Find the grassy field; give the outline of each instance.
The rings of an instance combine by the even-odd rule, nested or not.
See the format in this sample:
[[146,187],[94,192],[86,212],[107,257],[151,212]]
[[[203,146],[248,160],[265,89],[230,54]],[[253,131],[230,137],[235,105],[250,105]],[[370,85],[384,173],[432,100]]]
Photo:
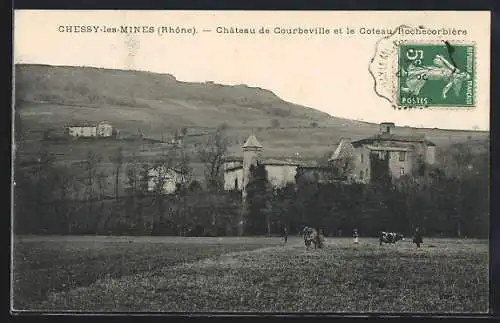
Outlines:
[[14,244],[14,308],[21,310],[147,311],[249,311],[294,312],[486,312],[488,308],[488,242],[477,240],[426,239],[423,248],[417,250],[410,242],[380,246],[374,238],[361,239],[360,245],[353,245],[350,239],[328,238],[324,249],[306,251],[301,239],[293,236],[285,246],[279,238],[242,238],[108,237],[33,237],[16,237]]

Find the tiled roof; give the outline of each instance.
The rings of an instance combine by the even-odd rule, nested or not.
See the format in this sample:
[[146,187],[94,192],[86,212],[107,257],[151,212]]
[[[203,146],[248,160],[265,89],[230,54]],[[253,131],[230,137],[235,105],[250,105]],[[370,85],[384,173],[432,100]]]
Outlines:
[[287,161],[275,159],[267,159],[263,161],[264,166],[265,165],[274,165],[278,166],[283,165],[283,166],[287,165],[294,166],[298,166],[299,164],[300,163],[289,161]]
[[390,141],[411,142],[425,142],[429,146],[436,146],[432,141],[426,140],[424,135],[407,135],[407,136],[392,134],[378,134],[353,142],[353,145],[356,146],[363,144],[368,144],[372,143],[376,141]]
[[225,162],[241,162],[243,161],[243,157],[239,156],[229,156],[224,159]]
[[251,148],[249,147],[256,148],[263,148],[263,147],[259,142],[255,136],[256,135],[250,135],[243,146],[243,148]]
[[88,122],[82,121],[84,122],[79,122],[68,124],[67,123],[67,127],[97,127],[97,126],[102,124],[105,125],[111,125],[110,123],[106,121],[94,122],[86,121]]
[[309,170],[313,170],[329,172],[333,169],[332,168],[327,166],[322,166],[314,165],[316,166],[310,165],[300,165],[299,167],[300,169]]
[[412,151],[413,149],[409,147],[395,146],[377,146],[367,145],[366,147],[371,150],[374,151]]
[[225,172],[233,171],[238,170],[243,168],[243,166],[241,165],[237,165],[239,166],[236,166],[228,168],[225,169]]
[[97,123],[85,123],[81,122],[83,123],[79,123],[71,124],[67,125],[67,127],[97,127]]

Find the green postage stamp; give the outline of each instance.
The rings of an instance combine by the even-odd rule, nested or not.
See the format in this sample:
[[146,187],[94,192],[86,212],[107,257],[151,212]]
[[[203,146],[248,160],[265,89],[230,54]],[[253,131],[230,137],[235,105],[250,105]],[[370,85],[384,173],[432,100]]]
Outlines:
[[459,40],[443,40],[431,39],[427,40],[415,39],[402,39],[395,34],[382,39],[377,44],[376,52],[370,63],[369,70],[375,82],[375,91],[377,95],[386,99],[396,108],[474,108],[476,103],[476,47],[474,43],[470,43]]
[[398,105],[449,106],[474,106],[474,59],[475,49],[473,45],[453,44],[443,41],[441,45],[433,44],[399,44],[398,63],[399,70],[398,77]]

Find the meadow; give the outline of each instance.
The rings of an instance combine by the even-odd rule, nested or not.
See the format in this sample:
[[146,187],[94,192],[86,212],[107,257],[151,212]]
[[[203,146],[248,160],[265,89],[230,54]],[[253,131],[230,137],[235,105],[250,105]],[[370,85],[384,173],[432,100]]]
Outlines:
[[488,312],[488,242],[484,240],[424,239],[423,248],[417,249],[408,241],[402,241],[397,244],[380,246],[375,238],[362,238],[359,245],[354,245],[350,238],[327,238],[324,249],[306,250],[300,237],[291,237],[286,245],[279,237],[234,237],[212,238],[59,236],[19,236],[14,239],[14,275],[13,279],[14,305],[15,310],[66,311],[151,311],[174,312],[178,311],[201,312],[233,311],[290,312]]

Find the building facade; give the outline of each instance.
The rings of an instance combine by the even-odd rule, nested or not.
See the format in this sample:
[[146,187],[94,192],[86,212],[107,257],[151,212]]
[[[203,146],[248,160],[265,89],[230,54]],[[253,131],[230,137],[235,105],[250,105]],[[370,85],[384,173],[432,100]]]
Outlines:
[[[243,200],[246,196],[246,187],[250,179],[250,166],[264,165],[270,185],[274,188],[281,188],[289,184],[297,184],[297,177],[304,181],[311,181],[321,183],[340,181],[352,181],[366,183],[378,178],[386,176],[396,179],[406,175],[410,175],[423,164],[435,164],[435,144],[426,139],[425,136],[403,136],[392,133],[395,127],[394,123],[381,123],[379,134],[353,142],[346,138],[342,138],[332,153],[327,166],[309,165],[296,161],[271,159],[263,157],[263,146],[254,135],[250,135],[243,145],[241,156],[226,157],[223,165],[224,173],[224,190],[229,191],[233,190],[241,191]],[[156,189],[160,183],[163,187],[163,192],[169,194],[175,192],[178,185],[186,182],[182,174],[172,169],[168,170],[156,167],[149,170],[148,190],[152,191]],[[339,167],[342,171],[338,171]]]
[[111,137],[113,134],[113,128],[111,124],[107,122],[103,121],[105,122],[100,122],[96,127],[96,132],[98,137]]
[[68,134],[73,137],[111,137],[113,134],[113,126],[109,123],[105,121],[96,124],[76,124],[68,126],[67,129]]
[[246,187],[250,178],[250,166],[264,165],[268,176],[268,180],[271,185],[276,188],[285,186],[290,183],[294,183],[297,170],[298,163],[291,161],[286,161],[274,159],[265,159],[262,157],[263,147],[254,135],[250,135],[242,147],[243,157],[226,157],[224,165],[224,190],[237,190],[242,191],[243,199],[246,195]]
[[301,176],[313,178],[321,182],[328,180],[331,176],[330,168],[327,167],[307,166],[295,161],[289,160],[267,159],[262,157],[263,147],[254,135],[250,135],[242,147],[242,157],[226,157],[224,165],[224,190],[237,190],[242,192],[242,198],[246,198],[246,187],[250,178],[250,166],[264,165],[270,185],[274,188],[281,188],[287,185],[296,183],[296,176],[299,172]]
[[394,123],[385,122],[380,124],[380,129],[379,134],[353,142],[347,139],[343,139],[329,160],[332,165],[335,164],[349,163],[349,177],[353,180],[361,182],[369,182],[374,179],[386,176],[396,179],[406,175],[410,175],[417,171],[422,164],[435,164],[435,159],[436,145],[430,141],[426,139],[425,135],[417,136],[406,136],[394,134],[393,131],[395,127]]

